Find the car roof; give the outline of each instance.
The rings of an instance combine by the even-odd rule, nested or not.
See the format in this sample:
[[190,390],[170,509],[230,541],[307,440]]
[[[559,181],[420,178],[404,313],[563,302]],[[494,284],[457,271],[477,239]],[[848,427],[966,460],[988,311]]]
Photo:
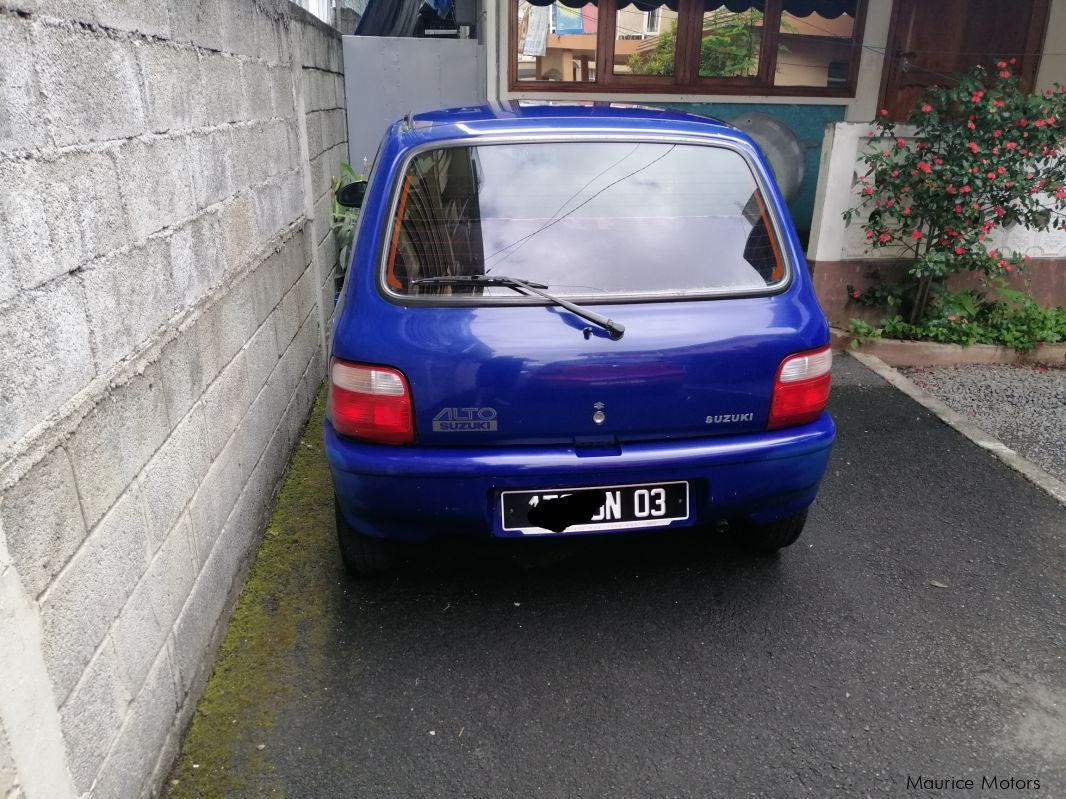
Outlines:
[[667,108],[621,103],[595,102],[549,102],[507,101],[482,105],[450,108],[405,117],[394,125],[394,132],[401,136],[408,134],[420,143],[484,136],[501,136],[558,132],[641,132],[715,135],[742,141],[749,141],[747,136],[721,120]]

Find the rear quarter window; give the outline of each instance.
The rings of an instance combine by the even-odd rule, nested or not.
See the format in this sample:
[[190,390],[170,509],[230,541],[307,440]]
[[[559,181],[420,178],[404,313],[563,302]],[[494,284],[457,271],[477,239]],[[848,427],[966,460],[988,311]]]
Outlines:
[[642,142],[535,142],[446,147],[420,152],[408,162],[397,190],[384,255],[383,279],[390,292],[407,297],[515,297],[508,287],[417,285],[417,278],[478,275],[509,276],[547,285],[552,293],[589,300],[715,294],[768,290],[784,282],[788,274],[778,237],[759,186],[744,156],[725,146]]

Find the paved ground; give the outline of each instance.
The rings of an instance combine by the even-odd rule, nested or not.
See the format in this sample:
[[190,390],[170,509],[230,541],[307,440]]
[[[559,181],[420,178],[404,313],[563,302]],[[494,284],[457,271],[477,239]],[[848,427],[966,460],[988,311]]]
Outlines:
[[[687,539],[581,542],[576,546],[436,555],[394,577],[366,585],[345,582],[336,559],[318,433],[312,424],[175,772],[171,796],[403,797],[663,797],[940,796],[906,786],[908,777],[975,779],[976,788],[943,796],[1066,796],[1066,510],[847,357],[840,358],[832,403],[841,434],[825,485],[801,542],[778,558],[754,561],[726,546]],[[1040,790],[982,790],[981,779],[1039,780]]]
[[1066,481],[1066,369],[1037,366],[1019,366],[1001,365],[989,366],[971,365],[959,367],[914,368],[901,370],[919,386],[943,401],[956,411],[971,418],[974,423],[1062,481]]

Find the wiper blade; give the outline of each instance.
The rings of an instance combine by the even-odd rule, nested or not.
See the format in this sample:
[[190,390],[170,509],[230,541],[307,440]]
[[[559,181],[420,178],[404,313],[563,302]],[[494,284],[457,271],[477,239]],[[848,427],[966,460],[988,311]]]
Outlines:
[[463,276],[440,276],[421,278],[410,281],[415,285],[440,285],[503,286],[537,295],[606,330],[612,340],[618,340],[624,335],[625,326],[593,311],[544,291],[547,285],[506,276],[496,275],[467,275]]
[[541,290],[534,284],[527,284],[522,281],[512,279],[513,284],[532,293],[543,297],[576,315],[606,330],[613,341],[621,339],[625,331],[625,326],[591,310]]
[[548,287],[544,284],[531,282],[516,278],[497,275],[468,275],[466,276],[442,276],[419,278],[410,282],[415,285],[456,285],[501,286],[524,291],[540,296],[584,319],[606,330],[613,341],[621,339],[625,331],[625,326],[595,312],[542,290]]
[[439,276],[419,278],[410,281],[414,285],[445,285],[460,286],[464,285],[479,286],[500,286],[514,288],[518,283],[533,288],[546,289],[547,285],[509,277],[492,275],[456,275],[454,276]]

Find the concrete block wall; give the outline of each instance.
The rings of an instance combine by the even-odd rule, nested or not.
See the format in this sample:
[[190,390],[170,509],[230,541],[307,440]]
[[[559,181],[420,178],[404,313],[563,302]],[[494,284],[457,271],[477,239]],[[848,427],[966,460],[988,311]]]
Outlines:
[[330,228],[329,188],[346,148],[341,44],[337,32],[285,0],[0,0],[0,642],[0,798],[142,797],[157,793],[207,674],[226,617],[265,522],[276,489],[325,371],[323,342],[332,308],[336,243]]

